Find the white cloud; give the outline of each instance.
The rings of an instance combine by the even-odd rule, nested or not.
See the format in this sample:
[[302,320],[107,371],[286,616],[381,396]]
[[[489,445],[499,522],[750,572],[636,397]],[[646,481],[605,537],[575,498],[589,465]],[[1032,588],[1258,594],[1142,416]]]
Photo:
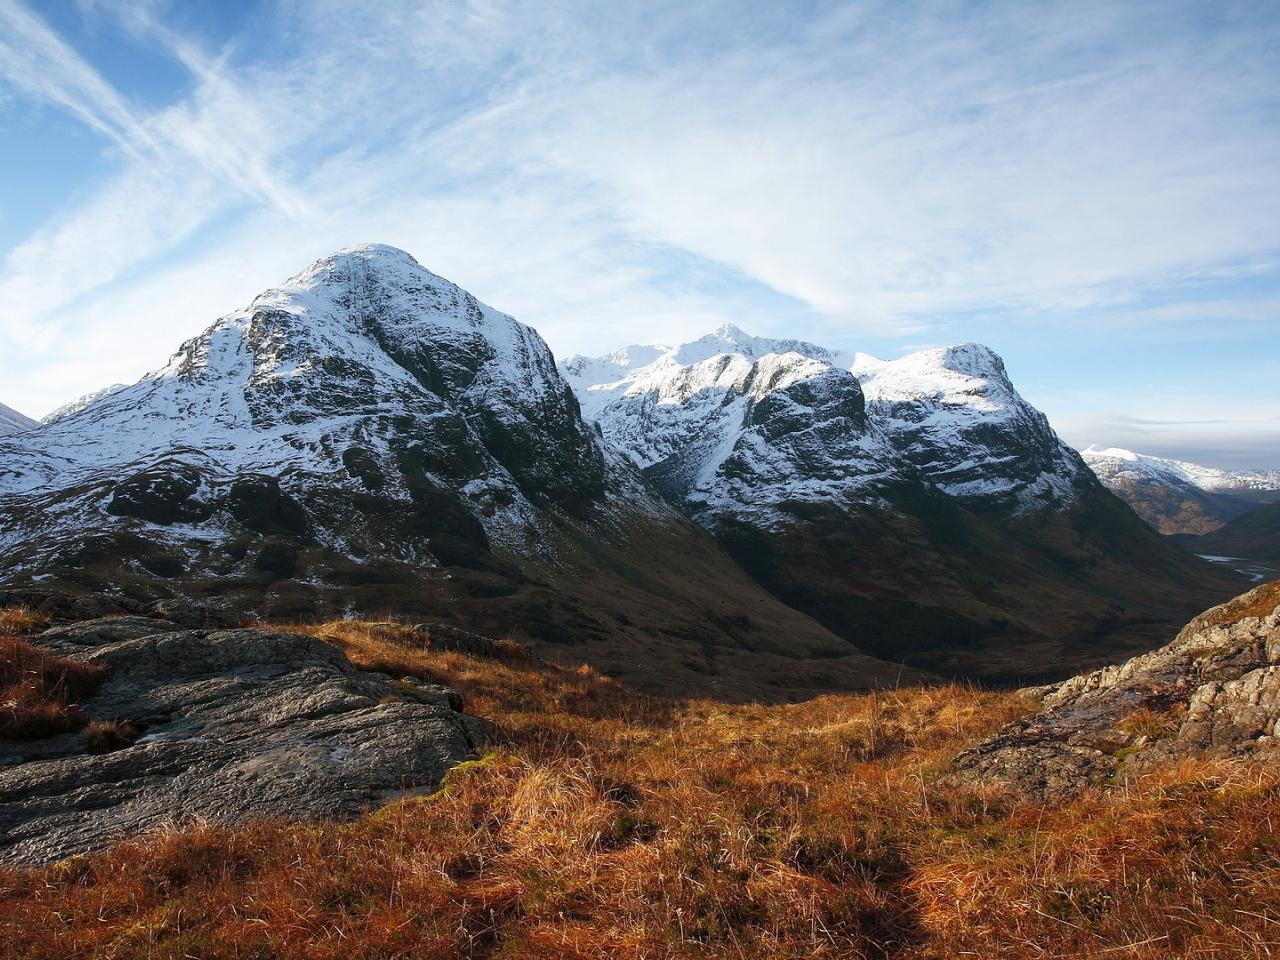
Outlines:
[[0,0],[0,76],[23,93],[67,110],[93,129],[110,138],[129,151],[150,145],[150,139],[141,122],[124,98],[38,17],[16,0]]
[[[1280,180],[1275,177],[1276,134],[1247,121],[1265,108],[1275,77],[1257,68],[1271,55],[1267,43],[1244,35],[1195,45],[1150,26],[1142,15],[1104,23],[1128,35],[1129,47],[1080,54],[1117,40],[1085,29],[1086,18],[1039,13],[1017,17],[977,11],[964,34],[947,18],[923,17],[908,23],[840,32],[807,50],[765,47],[671,66],[656,75],[622,74],[585,87],[555,91],[525,113],[521,136],[548,165],[612,190],[628,223],[642,234],[734,266],[828,313],[865,322],[994,305],[1032,309],[1077,307],[1133,297],[1134,291],[1265,256],[1280,246]],[[1057,64],[1063,75],[1046,80],[1042,64]]]

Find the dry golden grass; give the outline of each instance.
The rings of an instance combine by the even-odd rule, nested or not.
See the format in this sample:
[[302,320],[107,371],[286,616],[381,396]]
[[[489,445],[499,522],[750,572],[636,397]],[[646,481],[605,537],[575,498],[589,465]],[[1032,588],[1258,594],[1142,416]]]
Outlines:
[[22,636],[38,631],[48,625],[48,615],[25,606],[0,607],[0,635]]
[[0,740],[32,740],[76,729],[86,722],[75,703],[96,689],[101,680],[102,670],[47,653],[21,638],[47,624],[47,617],[24,607],[0,609]]
[[512,655],[496,661],[421,649],[421,637],[392,626],[342,623],[296,629],[332,637],[361,665],[445,681],[467,693],[470,710],[493,721],[496,742],[483,760],[456,769],[436,795],[399,801],[354,823],[167,830],[41,871],[0,873],[0,945],[12,957],[808,958],[1269,957],[1280,952],[1280,775],[1239,766],[1189,765],[1157,774],[1121,792],[1095,792],[1059,808],[1045,808],[991,787],[960,786],[942,778],[949,757],[1029,707],[1015,697],[953,686],[824,698],[771,708],[639,696],[588,670],[562,671]]

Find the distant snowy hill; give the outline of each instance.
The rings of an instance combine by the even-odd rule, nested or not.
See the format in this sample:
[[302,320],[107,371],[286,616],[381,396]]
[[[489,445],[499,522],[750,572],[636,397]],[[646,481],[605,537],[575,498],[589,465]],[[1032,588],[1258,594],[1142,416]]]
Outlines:
[[1146,455],[1123,449],[1090,447],[1081,452],[1083,459],[1106,486],[1127,502],[1152,526],[1166,534],[1207,534],[1265,503],[1280,499],[1280,471],[1247,470],[1231,471],[1208,467],[1189,462]]
[[36,421],[3,404],[0,404],[0,436],[17,433],[31,429],[37,425]]
[[1104,482],[1110,478],[1125,475],[1139,475],[1165,478],[1189,483],[1209,492],[1238,492],[1243,491],[1280,492],[1280,471],[1254,470],[1224,470],[1184,461],[1141,454],[1121,448],[1099,448],[1091,446],[1080,452],[1085,461]]
[[[1117,645],[1147,634],[1152,618],[1176,620],[1219,595],[1205,585],[1219,575],[1155,536],[1100,485],[1078,454],[1059,439],[1044,416],[1017,393],[999,356],[979,343],[929,349],[890,361],[802,342],[756,337],[730,325],[679,346],[630,346],[598,358],[572,357],[560,366],[579,397],[583,412],[674,503],[720,539],[770,590],[846,637],[861,636],[879,656],[903,657],[934,669],[1024,680],[1057,663],[1077,662],[1101,632]],[[1169,583],[1200,596],[1177,614],[1169,614]]]

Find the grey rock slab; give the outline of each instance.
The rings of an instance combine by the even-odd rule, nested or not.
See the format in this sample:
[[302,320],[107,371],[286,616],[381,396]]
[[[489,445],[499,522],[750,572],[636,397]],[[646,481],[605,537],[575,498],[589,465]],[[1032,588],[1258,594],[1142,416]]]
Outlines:
[[109,644],[179,630],[177,623],[131,614],[130,616],[102,618],[52,628],[42,633],[38,641],[39,645],[62,655],[71,655]]
[[[1239,757],[1280,761],[1280,581],[1260,586],[1193,619],[1169,645],[1122,663],[1031,691],[1042,698],[1042,711],[1005,727],[989,740],[961,754],[953,764],[962,777],[1003,781],[1043,796],[1068,796],[1084,787],[1187,757]],[[1158,729],[1148,729],[1142,718],[1157,719]]]
[[38,744],[0,744],[0,863],[34,865],[89,851],[161,823],[196,818],[224,824],[259,818],[311,819],[354,815],[403,792],[434,789],[451,766],[473,756],[486,735],[482,722],[461,713],[461,695],[445,687],[358,670],[336,647],[311,637],[253,629],[140,632],[160,621],[124,618],[50,631],[57,651],[108,668],[100,691],[81,705],[91,718],[130,721],[145,732],[134,744],[106,754],[89,754],[82,738],[69,734]]

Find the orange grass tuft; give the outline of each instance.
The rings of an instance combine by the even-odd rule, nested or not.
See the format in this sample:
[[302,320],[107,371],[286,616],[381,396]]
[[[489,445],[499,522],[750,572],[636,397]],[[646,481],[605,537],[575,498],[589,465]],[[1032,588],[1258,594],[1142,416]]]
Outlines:
[[334,639],[356,663],[450,683],[468,695],[468,709],[491,720],[497,733],[493,752],[452,772],[436,795],[402,800],[356,822],[169,829],[39,871],[0,871],[0,941],[12,956],[371,958],[829,958],[1262,957],[1280,954],[1280,773],[1237,765],[1184,763],[1114,792],[1094,791],[1063,807],[1042,807],[993,786],[961,786],[943,777],[950,756],[1030,708],[1017,696],[953,686],[822,697],[802,704],[764,707],[641,696],[592,671],[564,671],[520,657],[492,659],[431,651],[401,627],[341,622],[296,629]]
[[36,632],[48,626],[49,619],[46,613],[23,606],[0,607],[0,635],[12,635],[21,636]]
[[95,690],[103,677],[101,668],[83,664],[51,654],[13,635],[0,635],[0,740],[32,740],[79,728],[85,722],[75,703]]

